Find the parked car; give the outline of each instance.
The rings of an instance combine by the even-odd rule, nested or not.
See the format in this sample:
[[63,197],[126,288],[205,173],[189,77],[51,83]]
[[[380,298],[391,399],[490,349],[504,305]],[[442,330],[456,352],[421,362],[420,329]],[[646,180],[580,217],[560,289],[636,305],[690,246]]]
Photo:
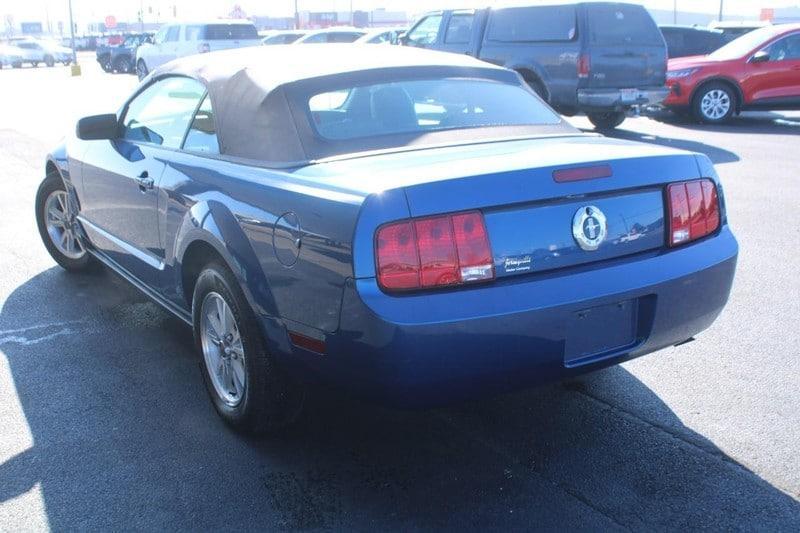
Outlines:
[[666,45],[653,19],[643,6],[623,3],[578,3],[571,4],[538,5],[474,10],[451,10],[431,12],[421,18],[400,40],[405,45],[472,55],[486,61],[516,70],[540,96],[562,114],[571,115],[583,112],[598,129],[609,129],[620,126],[631,107],[661,103],[665,97]]
[[752,31],[771,25],[771,22],[767,21],[714,21],[709,24],[709,29],[721,31],[723,34],[727,42],[729,42]]
[[332,43],[337,43],[342,44],[354,42],[367,33],[365,30],[354,28],[337,27],[311,31],[300,38],[296,40],[294,44],[309,44]]
[[373,28],[354,42],[358,43],[371,44],[399,44],[399,38],[408,28]]
[[255,27],[252,22],[245,20],[217,20],[212,22],[183,24],[167,24],[161,27],[154,37],[152,43],[144,43],[136,49],[136,71],[139,79],[143,79],[151,70],[174,59],[190,55],[226,49],[260,45],[261,41]]
[[287,30],[285,31],[281,31],[273,32],[263,37],[262,44],[267,45],[272,45],[291,44],[304,36],[307,32],[300,30]]
[[670,60],[667,78],[671,92],[664,105],[679,113],[691,113],[696,120],[708,123],[721,123],[746,110],[779,110],[800,109],[800,24],[769,26],[755,30],[740,37],[707,56]]
[[23,59],[23,63],[28,63],[35,67],[41,62],[50,67],[54,66],[58,62],[68,65],[72,62],[73,53],[71,49],[61,46],[53,42],[48,42],[30,39],[14,41],[12,44],[22,52]]
[[691,56],[706,55],[716,50],[728,42],[722,31],[692,26],[668,25],[661,25],[659,28],[666,42],[669,58],[687,57]]
[[105,72],[131,73],[135,72],[135,65],[136,51],[138,47],[147,42],[151,42],[153,38],[153,34],[149,33],[126,34],[124,42],[116,46],[99,46],[96,51],[96,59]]
[[194,329],[200,365],[213,404],[230,426],[249,431],[274,430],[289,422],[301,408],[305,383],[327,383],[370,398],[413,407],[432,406],[574,376],[687,341],[710,325],[726,303],[735,271],[737,244],[728,224],[718,176],[706,155],[581,133],[548,107],[515,72],[460,55],[388,46],[376,55],[372,46],[324,46],[253,47],[181,59],[153,73],[116,113],[80,119],[75,134],[50,153],[36,199],[36,217],[43,243],[54,259],[69,271],[85,270],[95,260],[110,267]]
[[7,66],[17,68],[21,67],[24,60],[24,53],[16,47],[9,45],[0,44],[0,68]]

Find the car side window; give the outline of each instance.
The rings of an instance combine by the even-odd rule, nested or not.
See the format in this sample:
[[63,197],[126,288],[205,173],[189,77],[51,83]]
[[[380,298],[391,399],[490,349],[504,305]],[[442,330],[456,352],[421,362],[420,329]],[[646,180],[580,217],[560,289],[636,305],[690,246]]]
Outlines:
[[149,86],[140,93],[129,103],[122,122],[122,138],[132,141],[147,143],[175,149],[179,148],[197,107],[206,92],[204,86],[198,81],[183,77],[170,77],[158,81]]
[[324,33],[320,33],[312,36],[302,42],[305,43],[312,44],[315,43],[324,43],[328,42],[328,34]]
[[209,95],[206,95],[196,113],[187,133],[186,138],[184,142],[183,149],[187,151],[208,154],[218,154],[220,153],[214,120],[214,116]]
[[795,34],[784,38],[772,44],[769,48],[770,59],[773,61],[787,61],[800,60],[800,34]]
[[161,28],[160,28],[153,38],[153,43],[156,44],[160,44],[164,42],[168,29],[169,31],[169,26],[165,26]]
[[467,44],[471,41],[473,13],[453,13],[449,19],[445,35],[445,44]]
[[407,38],[409,44],[414,45],[427,45],[434,44],[437,40],[442,18],[441,14],[427,16],[409,32]]
[[180,32],[180,26],[171,26],[168,31],[165,38],[165,42],[175,42],[179,40]]

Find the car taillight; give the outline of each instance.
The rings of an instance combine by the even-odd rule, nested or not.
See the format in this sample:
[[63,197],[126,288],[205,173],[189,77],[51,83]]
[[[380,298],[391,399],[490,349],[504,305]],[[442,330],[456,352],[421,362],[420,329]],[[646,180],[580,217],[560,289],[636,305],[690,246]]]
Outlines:
[[198,53],[206,53],[210,52],[210,47],[209,43],[205,42],[198,44]]
[[583,54],[578,57],[577,70],[578,78],[583,79],[588,78],[590,73],[591,63],[589,55]]
[[388,224],[379,228],[376,234],[376,255],[378,282],[384,290],[397,291],[457,285],[494,279],[495,275],[492,255],[483,216],[479,211],[415,219]]
[[710,234],[718,229],[720,222],[720,214],[717,190],[714,182],[707,179],[670,184],[667,189],[669,213],[669,233],[668,242],[669,246],[676,246],[690,242]]

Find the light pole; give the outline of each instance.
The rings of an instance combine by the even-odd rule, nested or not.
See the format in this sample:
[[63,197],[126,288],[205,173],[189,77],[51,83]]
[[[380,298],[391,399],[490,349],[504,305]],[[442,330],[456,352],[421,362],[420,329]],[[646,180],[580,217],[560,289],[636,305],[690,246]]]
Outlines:
[[677,0],[674,0],[673,3],[673,24],[677,24]]
[[72,62],[71,73],[74,77],[80,75],[80,68],[77,62],[77,56],[75,46],[75,30],[73,18],[72,4],[72,0],[68,0],[69,17],[70,29],[70,34],[72,53]]
[[723,8],[724,0],[720,0],[719,9],[719,13],[718,20],[721,22],[723,19]]

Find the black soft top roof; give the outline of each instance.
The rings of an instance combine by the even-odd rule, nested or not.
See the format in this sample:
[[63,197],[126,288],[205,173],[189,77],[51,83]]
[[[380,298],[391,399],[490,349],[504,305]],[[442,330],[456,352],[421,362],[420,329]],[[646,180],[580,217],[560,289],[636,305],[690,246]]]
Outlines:
[[332,141],[321,138],[310,123],[306,111],[309,97],[322,92],[395,80],[452,77],[488,79],[519,85],[526,85],[515,72],[483,62],[468,56],[396,46],[308,44],[292,45],[258,46],[196,55],[173,61],[154,71],[149,80],[172,75],[182,75],[196,79],[205,85],[210,95],[221,152],[224,158],[246,160],[268,167],[290,167],[340,155],[426,144],[455,144],[493,137],[572,133],[576,131],[563,120],[554,125],[481,128],[492,132],[469,130],[445,130],[423,134],[394,135],[377,138]]

